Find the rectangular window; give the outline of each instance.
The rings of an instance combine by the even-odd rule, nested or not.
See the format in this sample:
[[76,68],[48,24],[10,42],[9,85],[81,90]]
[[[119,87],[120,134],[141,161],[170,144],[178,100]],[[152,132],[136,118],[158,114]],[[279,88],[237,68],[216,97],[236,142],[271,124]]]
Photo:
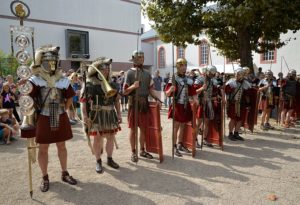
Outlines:
[[65,36],[66,34],[66,57],[73,58],[82,58],[85,56],[89,56],[89,33],[86,31],[82,31],[76,30],[66,29]]
[[185,54],[184,56],[185,52],[184,54],[184,48],[180,47],[178,49],[178,58],[185,58]]
[[263,61],[273,61],[274,59],[274,52],[275,54],[274,50],[270,50],[272,51],[268,51],[263,54]]
[[[276,62],[277,51],[276,48],[272,50],[267,50],[264,52],[260,54],[260,63],[265,64],[277,63]],[[270,44],[271,44],[275,42],[269,41],[264,42]]]
[[208,45],[205,43],[204,43],[200,45],[201,53],[201,60],[200,64],[203,65],[207,65],[208,63]]
[[159,52],[159,68],[164,68],[165,66],[165,54],[164,49],[160,49]]

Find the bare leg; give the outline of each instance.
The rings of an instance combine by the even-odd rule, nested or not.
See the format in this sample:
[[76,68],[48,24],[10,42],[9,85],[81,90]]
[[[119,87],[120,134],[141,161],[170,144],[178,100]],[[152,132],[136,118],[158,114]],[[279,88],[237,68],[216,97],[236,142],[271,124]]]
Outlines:
[[132,152],[134,152],[135,148],[135,132],[134,128],[131,128],[130,131],[129,138]]
[[262,113],[261,125],[263,126],[266,120],[267,110],[268,109],[264,109]]
[[229,129],[229,133],[232,133],[235,126],[235,120],[231,119],[230,120],[228,125]]
[[107,142],[106,143],[106,147],[107,157],[112,157],[113,152],[114,148],[114,143],[115,135],[113,134],[109,134],[105,135],[106,137]]
[[288,126],[290,122],[290,121],[293,111],[293,109],[291,109],[289,110],[288,111],[286,115],[285,122]]
[[49,144],[39,144],[38,160],[40,168],[42,172],[43,177],[44,176],[47,175],[48,159],[48,152]]
[[58,152],[58,156],[60,161],[62,171],[67,171],[67,150],[65,144],[65,142],[58,142],[60,143],[56,143],[57,148]]
[[285,122],[286,117],[287,109],[283,109],[281,113],[281,125],[284,125],[285,123]]
[[269,108],[267,109],[266,110],[266,116],[265,123],[269,123],[269,121],[271,113],[271,109]]
[[103,146],[103,142],[102,144],[103,140],[102,138],[99,134],[98,132],[97,134],[94,138],[93,146],[94,152],[96,159],[97,160],[99,160],[101,157],[101,153]]
[[143,150],[145,147],[145,142],[146,128],[144,127],[140,127],[140,150]]
[[241,121],[237,121],[235,125],[235,132],[239,132],[241,125]]
[[174,121],[174,142],[176,145],[177,141],[178,139],[179,141],[178,130],[179,132],[180,123],[176,121]]
[[10,129],[6,128],[4,128],[3,131],[3,135],[6,140],[6,144],[11,144],[10,138],[12,134],[12,131]]

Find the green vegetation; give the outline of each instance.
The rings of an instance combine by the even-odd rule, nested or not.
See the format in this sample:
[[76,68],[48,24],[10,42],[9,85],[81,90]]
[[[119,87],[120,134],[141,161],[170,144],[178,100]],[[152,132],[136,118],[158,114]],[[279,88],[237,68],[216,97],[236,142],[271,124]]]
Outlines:
[[[260,53],[266,52],[269,49],[279,48],[289,42],[292,39],[280,39],[280,34],[285,33],[289,30],[296,32],[300,27],[300,0],[221,0],[217,1],[199,0],[142,0],[143,12],[155,23],[151,26],[156,30],[163,41],[168,43],[171,42],[178,46],[186,46],[187,43],[200,44],[200,37],[201,33],[207,34],[210,38],[211,43],[220,50],[222,54],[232,60],[240,60],[241,66],[253,67],[252,51]],[[207,3],[216,3],[214,5],[207,7]]]
[[6,54],[2,51],[0,49],[0,76],[3,77],[4,77],[10,74],[11,75],[12,75],[16,80],[17,76],[16,72],[17,74],[18,63],[15,57],[10,54]]

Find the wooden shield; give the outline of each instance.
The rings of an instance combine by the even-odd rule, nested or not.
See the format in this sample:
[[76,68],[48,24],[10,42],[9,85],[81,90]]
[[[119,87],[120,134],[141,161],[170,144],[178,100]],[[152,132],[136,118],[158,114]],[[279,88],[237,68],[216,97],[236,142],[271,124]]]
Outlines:
[[224,113],[222,109],[222,105],[221,102],[218,102],[214,110],[214,119],[209,121],[208,126],[208,133],[206,141],[209,143],[217,145],[222,149],[223,149],[223,122],[224,116],[223,118]]
[[252,133],[254,129],[254,125],[257,123],[258,109],[258,90],[255,88],[249,88],[251,89],[247,90],[247,96],[249,96],[250,102],[248,109],[247,107],[246,120],[244,124],[244,128],[249,129]]
[[149,102],[150,111],[149,112],[150,118],[147,129],[146,130],[146,148],[147,152],[158,154],[159,156],[160,164],[163,160],[163,152],[162,141],[161,128],[160,109],[157,104],[156,102]]
[[196,104],[192,103],[191,102],[191,107],[193,115],[192,117],[192,121],[185,124],[184,134],[183,139],[183,145],[191,150],[192,150],[192,157],[195,157],[196,153],[196,135],[197,137],[196,128],[196,116],[197,108]]

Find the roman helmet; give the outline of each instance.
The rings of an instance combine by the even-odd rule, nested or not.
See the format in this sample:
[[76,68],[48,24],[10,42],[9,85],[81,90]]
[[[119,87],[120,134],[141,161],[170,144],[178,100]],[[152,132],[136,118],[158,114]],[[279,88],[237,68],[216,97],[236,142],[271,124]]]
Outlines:
[[288,74],[289,78],[295,80],[293,79],[297,79],[296,78],[297,73],[296,70],[292,69],[290,70],[289,70]]
[[203,68],[202,69],[202,73],[206,76],[210,77],[210,78],[214,77],[217,72],[217,68],[215,66],[211,65],[207,66]]
[[[99,71],[102,69],[106,69],[107,68],[111,69],[111,67],[112,59],[104,57],[98,57],[100,58],[95,59],[92,64],[88,67],[87,76],[88,78],[91,77],[98,75],[99,75]],[[98,79],[102,79],[102,77],[101,76],[97,76]]]
[[136,50],[132,53],[132,57],[130,61],[132,61],[134,65],[138,65],[139,66],[144,64],[144,52],[140,50]]
[[178,69],[180,66],[185,65],[186,67],[187,63],[186,59],[182,58],[178,58],[176,62],[176,68]]
[[217,68],[213,65],[209,65],[211,66],[207,66],[207,72],[212,75],[215,75],[217,72]]
[[246,66],[244,68],[243,66],[244,74],[248,75],[246,74],[250,74],[250,68]]
[[238,68],[234,70],[235,74],[237,80],[242,80],[244,76],[245,71],[244,70],[242,67],[238,67]]
[[44,73],[49,74],[51,75],[55,73],[58,67],[59,57],[59,53],[60,47],[51,45],[46,45],[37,49],[35,55],[35,63],[36,64],[32,65],[32,69],[36,72],[34,73]]

